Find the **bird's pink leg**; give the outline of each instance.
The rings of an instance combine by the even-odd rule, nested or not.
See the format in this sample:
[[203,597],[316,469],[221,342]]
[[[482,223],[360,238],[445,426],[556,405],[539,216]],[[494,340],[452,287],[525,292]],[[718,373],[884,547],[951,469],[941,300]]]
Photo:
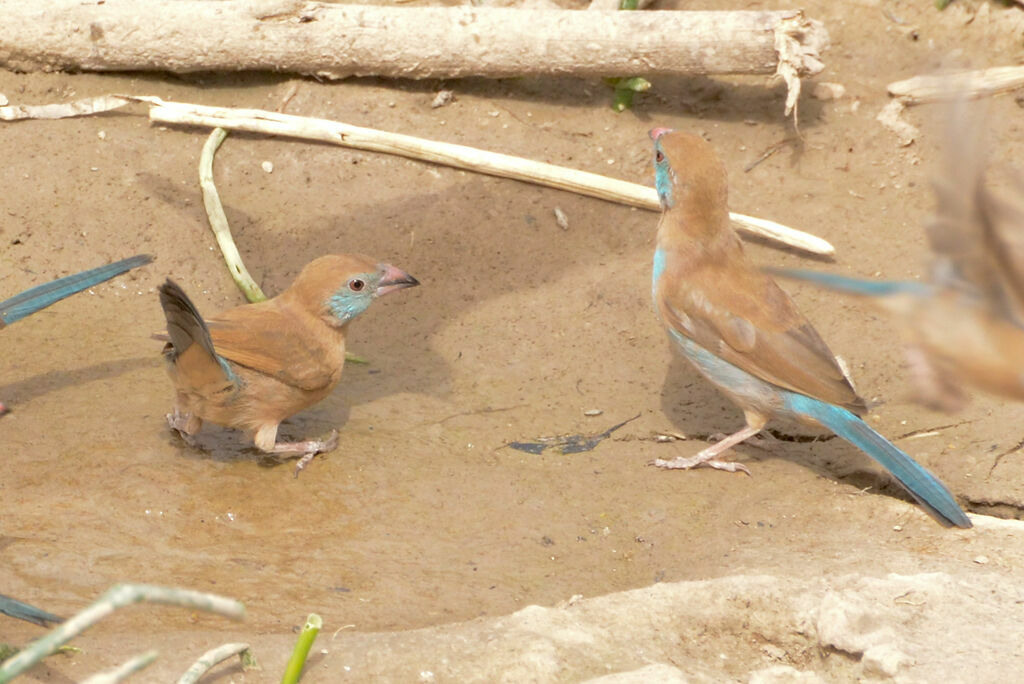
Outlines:
[[652,464],[658,467],[668,469],[690,469],[702,465],[731,472],[741,471],[750,474],[746,466],[740,463],[721,461],[717,460],[718,456],[732,447],[755,435],[761,430],[757,427],[747,426],[711,446],[704,449],[692,457],[679,457],[670,460],[660,459],[653,460]]
[[713,445],[708,447],[691,457],[679,457],[670,460],[662,459],[653,460],[652,464],[658,467],[668,469],[689,469],[703,465],[717,469],[733,472],[741,471],[749,475],[749,470],[743,464],[735,462],[719,461],[718,456],[729,449],[758,434],[768,422],[766,418],[754,413],[744,412],[747,424],[744,428],[726,437]]
[[195,447],[196,443],[193,437],[201,428],[202,424],[202,420],[193,414],[188,412],[183,413],[176,407],[174,412],[166,415],[166,419],[169,427],[178,433],[184,442],[191,447]]
[[[255,441],[258,448],[272,454],[290,457],[299,457],[294,473],[295,478],[318,453],[324,453],[334,450],[338,444],[338,431],[334,429],[326,440],[310,440],[298,442],[276,442],[267,448],[260,443],[267,437],[268,427],[266,431],[262,429],[257,433]],[[273,433],[276,438],[277,425],[273,425]]]

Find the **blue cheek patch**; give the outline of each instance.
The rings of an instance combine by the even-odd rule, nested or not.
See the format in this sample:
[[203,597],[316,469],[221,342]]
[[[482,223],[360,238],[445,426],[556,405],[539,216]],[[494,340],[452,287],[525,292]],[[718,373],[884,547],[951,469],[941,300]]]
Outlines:
[[346,322],[357,316],[367,309],[372,299],[368,294],[362,293],[353,293],[346,288],[335,293],[328,301],[328,307],[332,314],[341,322]]

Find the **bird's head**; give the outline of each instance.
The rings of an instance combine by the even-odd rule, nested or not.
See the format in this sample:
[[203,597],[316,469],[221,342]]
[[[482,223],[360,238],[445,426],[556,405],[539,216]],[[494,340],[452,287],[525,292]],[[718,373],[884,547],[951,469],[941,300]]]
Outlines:
[[692,210],[713,209],[720,207],[725,210],[727,206],[727,178],[725,169],[710,144],[699,136],[666,128],[654,128],[649,133],[654,145],[655,184],[663,211],[683,204]]
[[317,313],[321,319],[333,327],[343,326],[368,308],[374,299],[397,290],[418,285],[419,281],[404,271],[390,264],[378,262],[364,255],[326,255],[315,260],[305,267],[287,291],[287,296],[297,299],[307,310]]

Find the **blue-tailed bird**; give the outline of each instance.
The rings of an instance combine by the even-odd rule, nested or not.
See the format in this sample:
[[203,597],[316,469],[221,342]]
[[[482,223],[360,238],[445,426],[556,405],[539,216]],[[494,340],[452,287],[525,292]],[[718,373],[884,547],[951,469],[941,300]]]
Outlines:
[[417,280],[399,268],[359,255],[327,255],[310,262],[283,293],[263,302],[243,305],[204,320],[182,289],[169,279],[159,289],[160,302],[168,325],[164,355],[176,392],[176,410],[167,416],[168,424],[187,440],[199,431],[204,421],[242,430],[251,435],[257,448],[270,454],[301,457],[295,475],[318,453],[332,450],[337,444],[337,430],[327,440],[277,442],[279,423],[326,397],[340,381],[345,357],[345,337],[349,324],[369,307],[374,299],[400,289],[418,285]]
[[[71,295],[113,278],[137,267],[150,263],[154,258],[150,255],[138,255],[55,280],[26,290],[0,303],[0,329],[53,304]],[[7,411],[4,405],[0,403],[0,415]]]
[[58,623],[63,622],[63,618],[20,601],[0,594],[0,613],[19,619],[33,623],[43,627],[47,627],[52,623]]
[[750,472],[741,464],[718,460],[725,451],[760,432],[771,418],[781,418],[824,427],[853,444],[881,464],[942,524],[968,528],[972,524],[945,487],[933,475],[863,422],[857,415],[865,410],[865,402],[857,395],[837,359],[782,289],[767,275],[747,260],[741,242],[729,224],[726,170],[709,144],[698,136],[661,128],[652,130],[656,186],[663,211],[658,227],[651,292],[658,312],[672,339],[695,368],[744,411],[747,426],[693,456],[653,462],[661,468],[682,469],[705,465],[725,470]]
[[986,185],[986,156],[981,134],[987,128],[967,120],[964,102],[959,102],[950,116],[951,125],[944,139],[945,165],[934,184],[937,200],[936,214],[926,228],[933,254],[929,277],[924,281],[870,281],[811,271],[775,269],[777,275],[811,281],[823,287],[868,299],[892,313],[906,343],[907,358],[916,389],[916,400],[934,409],[956,411],[968,402],[963,383],[1002,396],[1024,401],[1024,177],[1010,169],[1002,175],[1009,183],[1009,191],[999,195]]

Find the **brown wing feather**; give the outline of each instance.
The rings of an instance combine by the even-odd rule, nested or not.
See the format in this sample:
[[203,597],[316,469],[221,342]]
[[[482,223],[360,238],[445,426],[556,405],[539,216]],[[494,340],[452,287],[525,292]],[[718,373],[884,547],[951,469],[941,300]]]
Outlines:
[[340,367],[321,346],[319,336],[307,326],[302,325],[301,320],[282,311],[271,301],[243,306],[230,310],[207,320],[214,346],[218,354],[232,362],[273,377],[289,385],[308,391],[321,389],[330,383]]
[[946,154],[941,176],[934,181],[937,204],[935,216],[926,229],[935,256],[932,278],[939,283],[967,290],[986,299],[997,312],[1024,325],[1024,180],[1019,173],[1009,169],[999,175],[1009,182],[1009,192],[999,196],[986,186],[987,148],[984,138],[988,130],[981,116],[970,117],[965,99],[961,98],[950,109],[948,130],[945,140]]
[[865,411],[865,403],[857,395],[832,352],[786,294],[767,276],[743,264],[725,269],[711,262],[690,269],[685,278],[666,278],[663,282],[677,282],[676,290],[661,293],[659,308],[664,319],[706,349],[761,379],[776,385],[860,412]]

